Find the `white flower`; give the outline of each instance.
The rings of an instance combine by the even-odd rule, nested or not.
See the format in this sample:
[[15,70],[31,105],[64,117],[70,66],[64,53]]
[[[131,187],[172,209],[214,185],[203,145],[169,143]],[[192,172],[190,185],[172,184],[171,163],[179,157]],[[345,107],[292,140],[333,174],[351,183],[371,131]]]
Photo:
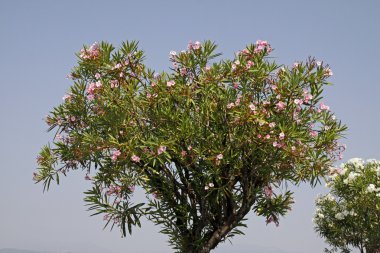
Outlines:
[[354,180],[357,176],[359,174],[352,172],[350,172],[348,176],[349,181],[350,180]]
[[380,161],[378,161],[375,159],[367,159],[366,162],[367,164],[371,164],[378,165],[380,164]]
[[212,187],[213,189],[214,185],[213,183],[209,183],[208,185],[211,189]]
[[369,185],[366,190],[367,193],[371,193],[377,191],[377,190],[374,184],[369,184]]
[[328,193],[325,197],[327,199],[331,201],[334,201],[335,200],[332,194]]
[[177,55],[176,51],[170,51],[170,56],[173,57]]
[[339,220],[343,220],[345,218],[344,214],[339,212],[339,214],[338,212],[335,216],[335,218]]
[[324,216],[322,213],[318,213],[317,216],[318,218],[322,218],[323,220]]
[[353,158],[347,161],[349,162],[346,163],[350,163],[354,165],[355,166],[356,166],[360,167],[364,165],[364,161],[360,158]]

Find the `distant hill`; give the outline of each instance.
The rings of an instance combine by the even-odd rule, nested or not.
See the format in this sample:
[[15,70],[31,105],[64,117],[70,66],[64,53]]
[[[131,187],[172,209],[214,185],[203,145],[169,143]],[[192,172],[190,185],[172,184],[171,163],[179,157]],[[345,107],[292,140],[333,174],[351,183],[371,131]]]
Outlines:
[[0,253],[47,253],[49,252],[33,251],[28,250],[16,249],[7,248],[3,249],[0,249]]
[[[266,247],[254,245],[239,245],[238,250],[235,247],[235,252],[247,252],[268,253],[289,253],[288,251],[284,251],[280,249],[276,248]],[[54,253],[52,252],[40,251],[36,251],[17,249],[8,248],[6,249],[0,249],[0,253]],[[234,252],[234,248],[233,247],[230,247],[226,248],[219,248],[215,251],[217,252],[222,253],[229,253]],[[77,252],[84,253],[90,253],[94,252],[90,250],[83,252],[83,250],[77,250],[75,251],[57,251],[60,253],[72,253],[70,252],[77,253]],[[95,251],[97,252],[110,252],[106,250],[104,251],[98,250],[100,251]],[[158,252],[166,252],[164,251],[155,251]],[[56,251],[53,252],[56,253]]]

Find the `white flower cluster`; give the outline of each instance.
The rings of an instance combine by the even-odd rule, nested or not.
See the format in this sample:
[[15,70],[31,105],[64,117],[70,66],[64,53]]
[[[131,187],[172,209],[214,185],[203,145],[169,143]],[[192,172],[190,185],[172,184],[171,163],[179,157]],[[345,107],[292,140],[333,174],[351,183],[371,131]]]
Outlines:
[[366,190],[367,193],[371,193],[375,192],[376,194],[376,196],[380,197],[380,187],[378,188],[373,184],[369,184]]
[[356,172],[350,172],[347,177],[347,178],[343,180],[343,183],[348,184],[354,181],[360,174]]
[[353,216],[357,216],[357,215],[353,210],[351,211],[344,210],[344,211],[336,213],[335,216],[336,219],[341,220],[345,219],[345,217],[349,215]]
[[[331,168],[330,173],[330,180],[326,183],[326,187],[330,188],[334,187],[335,179],[340,176],[344,178],[343,183],[346,184],[350,184],[354,182],[357,178],[364,174],[365,170],[368,168],[376,172],[377,175],[380,179],[380,161],[373,159],[369,159],[365,162],[359,158],[351,158],[347,163],[343,163],[337,168]],[[368,190],[371,191],[371,188]]]

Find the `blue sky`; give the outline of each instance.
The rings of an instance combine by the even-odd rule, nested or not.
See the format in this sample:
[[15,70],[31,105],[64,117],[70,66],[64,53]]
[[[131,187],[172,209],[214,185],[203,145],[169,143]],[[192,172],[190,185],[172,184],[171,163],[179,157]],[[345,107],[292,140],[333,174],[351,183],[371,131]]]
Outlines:
[[[119,45],[122,41],[135,39],[146,52],[148,66],[158,70],[165,70],[169,68],[168,54],[170,50],[180,50],[186,47],[188,41],[209,39],[217,42],[224,57],[232,57],[234,52],[259,39],[268,40],[275,49],[273,55],[279,63],[289,64],[313,56],[330,64],[334,74],[331,80],[334,85],[326,89],[325,101],[342,121],[348,125],[347,139],[343,141],[348,146],[344,160],[354,157],[373,158],[380,159],[379,105],[380,85],[378,76],[380,53],[380,1],[357,1],[279,1],[170,0],[154,1],[33,1],[5,0],[0,2],[0,116],[0,156],[1,160],[0,191],[2,195],[0,203],[0,247],[24,248],[57,252],[106,253],[137,252],[142,253],[155,252],[162,253],[170,251],[166,244],[166,238],[158,233],[159,228],[145,222],[143,228],[130,237],[122,239],[117,231],[111,232],[102,230],[103,223],[100,217],[90,218],[82,199],[86,184],[81,173],[73,173],[58,187],[53,187],[48,193],[42,194],[42,185],[34,185],[31,176],[36,166],[35,158],[41,146],[47,143],[51,137],[43,120],[45,116],[61,99],[71,83],[65,77],[76,62],[75,53],[84,45],[103,40]],[[263,220],[250,215],[246,236],[241,236],[233,240],[233,245],[227,243],[219,247],[215,252],[224,253],[230,252],[243,253],[255,249],[259,252],[270,252],[269,246],[274,252],[303,253],[321,253],[326,244],[313,231],[311,220],[314,209],[314,200],[318,194],[325,191],[323,185],[312,189],[307,185],[301,185],[296,191],[296,203],[291,213],[282,220],[278,228],[272,225],[266,226]]]

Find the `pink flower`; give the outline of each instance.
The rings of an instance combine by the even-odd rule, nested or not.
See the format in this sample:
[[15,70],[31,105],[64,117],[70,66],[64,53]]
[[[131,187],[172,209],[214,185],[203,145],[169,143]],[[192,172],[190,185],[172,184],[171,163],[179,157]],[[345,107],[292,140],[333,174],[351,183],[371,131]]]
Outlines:
[[95,59],[99,57],[100,53],[100,51],[99,46],[97,42],[96,42],[87,49],[82,49],[79,57],[85,60],[91,59]]
[[229,103],[228,105],[227,103],[227,108],[230,109],[234,107],[236,105],[233,103]]
[[167,86],[170,87],[175,85],[175,82],[176,81],[172,80],[167,82]]
[[286,107],[286,104],[281,101],[280,101],[276,104],[276,108],[281,111],[282,110]]
[[273,194],[273,190],[272,190],[271,186],[265,186],[264,189],[264,193],[267,198],[271,198]]
[[181,151],[181,156],[183,157],[187,155],[187,152],[184,150]]
[[310,134],[310,136],[315,137],[319,134],[318,133],[317,131],[311,131]]
[[322,102],[321,101],[320,108],[322,110],[326,110],[326,111],[330,110],[330,107],[326,105]]
[[180,75],[183,76],[187,75],[187,69],[184,67],[180,69]]
[[87,93],[88,93],[87,97],[89,100],[93,100],[95,98],[95,94],[97,90],[99,90],[102,86],[102,84],[99,80],[98,82],[92,83],[90,83],[87,89]]
[[72,95],[70,94],[65,94],[62,99],[65,101],[70,101],[72,97]]
[[198,41],[196,41],[192,47],[194,50],[197,50],[201,48],[201,43]]
[[276,216],[272,215],[268,218],[267,217],[266,224],[272,223],[273,222],[276,226],[277,227],[279,226],[279,222]]
[[117,159],[121,154],[122,153],[118,150],[117,150],[113,151],[113,153],[111,159],[112,161],[116,161]]
[[189,41],[188,44],[187,49],[189,50],[193,49],[193,45],[192,41]]
[[298,64],[300,63],[296,62],[294,63],[293,64],[293,68],[296,68],[300,65]]
[[304,95],[304,101],[307,102],[312,99],[313,99],[313,96],[310,94],[308,93]]
[[170,51],[169,55],[170,53],[170,59],[174,59],[177,55],[176,51]]
[[133,185],[129,186],[128,189],[132,192],[136,191],[135,190],[135,186]]
[[249,104],[248,108],[249,107],[251,111],[255,111],[256,109],[255,105],[253,103]]
[[137,163],[140,162],[140,157],[135,155],[132,155],[131,159],[132,161]]
[[95,84],[96,88],[101,88],[102,87],[102,83],[99,81],[98,80]]
[[222,160],[223,158],[223,154],[218,154],[216,157],[217,160]]
[[253,62],[249,60],[248,62],[247,60],[246,69],[247,69],[251,68],[254,64],[254,62]]
[[332,76],[333,74],[332,70],[330,68],[326,68],[325,71],[325,75],[328,76]]
[[119,86],[118,81],[116,80],[111,80],[110,83],[111,88],[115,88]]
[[237,84],[239,83],[234,83],[233,87],[236,91],[237,90],[239,85]]
[[190,144],[187,148],[189,151],[192,150],[192,146]]
[[100,73],[96,73],[95,76],[96,79],[100,79],[101,75]]
[[259,138],[262,138],[262,136],[263,135],[259,134],[258,133],[257,138],[261,139]]
[[120,69],[122,67],[121,63],[117,63],[113,68],[114,69]]
[[279,144],[275,141],[274,143],[273,141],[273,147],[277,147],[278,145]]
[[294,147],[293,145],[291,148],[292,151],[295,151],[296,149],[295,145]]
[[272,50],[272,49],[268,43],[267,41],[257,40],[256,45],[255,51],[253,52],[257,53],[263,51],[265,48],[269,54]]
[[282,131],[279,135],[279,139],[282,140],[284,139],[285,135]]
[[149,100],[150,99],[152,95],[149,93],[148,92],[146,96]]
[[297,105],[302,105],[303,104],[303,100],[301,99],[294,99],[294,103]]
[[158,156],[159,155],[166,151],[166,146],[160,146],[157,151]]
[[271,122],[270,124],[269,122],[269,127],[272,128],[273,128],[277,125],[276,124],[275,122]]
[[267,135],[266,134],[264,138],[266,139],[269,139],[270,137],[270,135],[268,134]]

